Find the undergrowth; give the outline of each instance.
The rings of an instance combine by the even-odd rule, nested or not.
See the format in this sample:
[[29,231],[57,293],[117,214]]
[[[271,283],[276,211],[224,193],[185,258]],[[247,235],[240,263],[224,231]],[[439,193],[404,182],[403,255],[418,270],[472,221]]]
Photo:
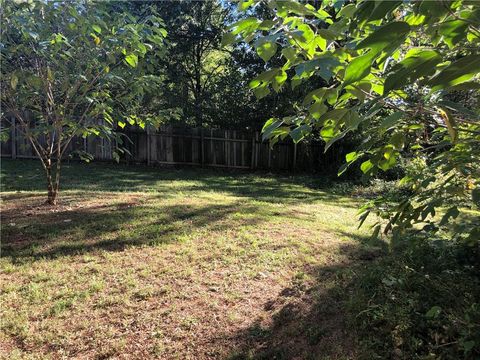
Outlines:
[[480,258],[478,248],[444,242],[415,241],[401,251],[381,259],[374,264],[369,264],[361,275],[355,279],[353,294],[349,306],[352,316],[352,324],[357,328],[361,351],[364,359],[478,359],[480,355]]

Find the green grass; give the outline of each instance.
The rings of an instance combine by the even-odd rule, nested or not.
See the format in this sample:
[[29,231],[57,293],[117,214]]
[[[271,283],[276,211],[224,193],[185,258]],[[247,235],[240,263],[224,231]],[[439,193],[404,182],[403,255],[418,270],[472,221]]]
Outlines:
[[[239,196],[255,197],[259,200],[271,202],[290,202],[298,200],[332,198],[332,180],[327,178],[301,175],[295,176],[277,175],[262,173],[258,175],[240,171],[236,172],[216,171],[209,169],[190,168],[178,169],[163,169],[134,165],[130,166],[105,163],[93,163],[89,164],[72,162],[68,164],[64,164],[62,170],[62,190],[85,191],[143,192],[154,193],[160,193],[165,196],[175,196],[180,192],[187,194],[202,192],[219,192]],[[0,191],[45,191],[46,185],[42,168],[40,162],[35,160],[23,161],[14,161],[7,159],[2,161],[1,173],[3,181],[0,186]],[[341,193],[342,188],[338,187],[336,193]]]
[[264,174],[228,173],[199,169],[157,169],[104,164],[69,164],[64,167],[60,205],[54,208],[43,206],[45,195],[43,174],[38,162],[3,160],[1,172],[2,207],[1,310],[0,352],[6,358],[58,358],[63,357],[108,358],[127,354],[133,358],[292,358],[354,358],[357,351],[355,333],[348,330],[345,316],[346,286],[356,269],[381,251],[368,242],[369,228],[357,229],[356,214],[359,201],[332,189],[326,179],[303,176],[289,177]]

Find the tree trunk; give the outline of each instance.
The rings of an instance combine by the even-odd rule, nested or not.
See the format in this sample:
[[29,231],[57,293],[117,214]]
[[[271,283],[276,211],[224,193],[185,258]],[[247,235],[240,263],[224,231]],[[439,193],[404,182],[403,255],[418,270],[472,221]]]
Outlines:
[[48,193],[48,197],[46,203],[46,204],[55,206],[56,204],[57,206],[57,191],[53,189],[49,186]]
[[52,166],[51,161],[49,158],[45,167],[47,180],[48,198],[47,196],[46,204],[51,205],[57,205],[57,198],[59,185],[58,181],[54,181],[52,175]]

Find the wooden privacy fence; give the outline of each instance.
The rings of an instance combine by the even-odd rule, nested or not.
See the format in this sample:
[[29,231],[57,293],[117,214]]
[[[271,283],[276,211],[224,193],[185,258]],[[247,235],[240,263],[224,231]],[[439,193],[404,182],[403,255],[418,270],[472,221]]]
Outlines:
[[[246,169],[258,169],[316,171],[336,171],[342,162],[347,151],[344,145],[334,145],[328,152],[324,153],[324,145],[318,141],[303,142],[295,145],[292,141],[283,141],[276,144],[271,148],[268,143],[262,141],[259,132],[251,132],[226,130],[191,128],[175,128],[167,125],[156,130],[127,129],[122,132],[129,138],[122,146],[131,153],[122,157],[121,161],[128,163],[145,163],[149,165],[186,165]],[[110,141],[96,137],[80,138],[72,140],[67,153],[72,155],[79,151],[84,151],[92,154],[96,160],[113,160],[112,153],[114,145]],[[10,139],[1,144],[1,157],[22,158],[36,158],[28,141],[12,127]]]

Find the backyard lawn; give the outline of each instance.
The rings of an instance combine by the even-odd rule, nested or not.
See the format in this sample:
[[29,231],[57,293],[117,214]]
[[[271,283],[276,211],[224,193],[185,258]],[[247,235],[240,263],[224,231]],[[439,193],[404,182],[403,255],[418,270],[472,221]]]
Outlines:
[[65,164],[59,207],[45,207],[45,186],[39,162],[2,160],[2,203],[1,316],[0,352],[3,358],[96,358],[233,359],[256,358],[341,359],[354,358],[357,352],[355,333],[350,331],[345,312],[352,274],[378,254],[378,248],[366,245],[370,228],[357,229],[356,213],[359,201],[329,188],[327,180],[317,177],[215,172],[202,169],[164,169],[102,164]]

